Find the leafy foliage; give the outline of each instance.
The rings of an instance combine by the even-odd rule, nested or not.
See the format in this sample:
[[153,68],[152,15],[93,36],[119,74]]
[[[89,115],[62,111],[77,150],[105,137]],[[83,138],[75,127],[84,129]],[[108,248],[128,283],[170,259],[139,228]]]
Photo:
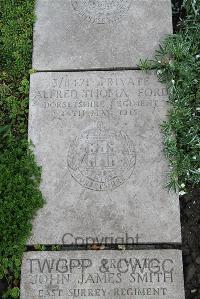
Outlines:
[[0,212],[0,279],[6,279],[8,284],[8,291],[2,296],[5,298],[19,298],[19,284],[21,260],[25,247],[26,241],[30,234],[31,230],[31,222],[36,212],[43,204],[43,198],[39,190],[40,178],[40,170],[35,161],[34,156],[30,149],[27,140],[27,124],[29,84],[29,69],[31,68],[32,36],[32,30],[34,19],[34,0],[1,0],[0,3],[0,203],[1,207]]
[[[200,0],[186,0],[183,5],[187,12],[187,18],[182,22],[180,31],[176,34],[168,36],[157,52],[154,61],[149,62],[152,68],[156,69],[160,81],[167,85],[169,93],[169,100],[171,104],[168,120],[163,124],[162,129],[164,136],[165,152],[170,162],[171,168],[169,183],[169,187],[176,189],[181,189],[180,194],[182,195],[185,193],[187,185],[197,186],[200,182],[200,117]],[[145,61],[141,63],[141,68],[146,70],[149,64]]]

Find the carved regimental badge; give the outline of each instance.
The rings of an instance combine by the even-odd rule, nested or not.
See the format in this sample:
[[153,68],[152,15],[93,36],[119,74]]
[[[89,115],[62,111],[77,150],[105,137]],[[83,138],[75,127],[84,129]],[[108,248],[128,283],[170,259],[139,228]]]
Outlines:
[[136,161],[136,155],[133,143],[124,131],[111,128],[104,128],[100,122],[97,126],[87,128],[81,132],[80,136],[75,139],[70,146],[68,154],[68,167],[73,178],[80,184],[86,188],[98,191],[102,191],[111,190],[123,184],[132,174]]
[[122,18],[126,14],[129,9],[131,4],[131,0],[70,0],[72,1],[72,5],[75,11],[86,21],[93,23],[102,24],[111,23],[116,21]]

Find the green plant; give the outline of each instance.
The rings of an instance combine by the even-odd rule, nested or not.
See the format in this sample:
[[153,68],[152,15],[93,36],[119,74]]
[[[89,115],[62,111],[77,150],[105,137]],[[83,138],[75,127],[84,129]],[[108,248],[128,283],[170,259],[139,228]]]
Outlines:
[[46,249],[45,245],[37,244],[39,245],[36,245],[34,246],[35,250],[40,251],[45,251]]
[[52,245],[52,246],[51,250],[54,251],[60,251],[61,250],[61,246],[59,245]]
[[28,98],[29,90],[29,70],[31,67],[32,45],[32,30],[34,19],[34,0],[1,0],[0,5],[0,203],[1,207],[0,212],[0,279],[6,279],[8,284],[8,289],[6,293],[0,295],[4,298],[19,298],[19,287],[20,271],[22,256],[26,248],[26,243],[31,231],[31,222],[36,212],[43,204],[43,199],[39,187],[41,174],[40,169],[36,164],[34,156],[27,141]]
[[195,20],[194,18],[198,17],[197,18],[196,20],[199,21],[200,9],[200,4],[199,0],[183,0],[183,5],[185,8],[187,12],[188,16],[188,18],[192,18],[190,19]]
[[142,60],[144,59],[140,59],[140,61],[139,65],[138,65],[140,69],[147,72],[153,67],[152,63],[153,62],[147,59]]
[[167,121],[162,125],[162,129],[164,136],[165,153],[170,162],[171,167],[171,171],[169,175],[169,187],[176,189],[180,189],[180,195],[183,195],[186,191],[187,186],[197,186],[200,182],[200,92],[200,0],[187,0],[183,2],[187,13],[187,17],[182,23],[182,28],[177,34],[168,36],[156,54],[154,61],[151,61],[152,67],[156,69],[159,80],[167,86],[169,94],[169,101],[171,105]]

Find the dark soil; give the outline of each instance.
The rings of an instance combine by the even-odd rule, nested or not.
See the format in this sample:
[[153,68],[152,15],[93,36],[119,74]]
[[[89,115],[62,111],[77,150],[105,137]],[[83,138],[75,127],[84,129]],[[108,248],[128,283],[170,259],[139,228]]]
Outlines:
[[5,290],[6,292],[6,290],[8,286],[7,282],[5,281],[7,280],[0,280],[0,299],[2,298],[1,295]]
[[185,14],[185,12],[182,8],[182,6],[183,0],[172,0],[173,16],[173,25],[174,33],[175,33],[179,30],[180,26],[180,19],[184,18]]
[[200,299],[200,189],[198,190],[191,190],[191,192],[180,199],[181,213],[182,230],[183,244],[183,257],[184,269],[185,283],[186,299]]

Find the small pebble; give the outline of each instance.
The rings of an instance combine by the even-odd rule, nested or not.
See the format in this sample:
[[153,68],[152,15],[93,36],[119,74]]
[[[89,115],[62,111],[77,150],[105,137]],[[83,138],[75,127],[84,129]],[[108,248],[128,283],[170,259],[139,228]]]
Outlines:
[[200,256],[198,256],[195,261],[199,266],[200,264]]
[[118,249],[122,250],[126,250],[126,249],[125,245],[118,245]]

